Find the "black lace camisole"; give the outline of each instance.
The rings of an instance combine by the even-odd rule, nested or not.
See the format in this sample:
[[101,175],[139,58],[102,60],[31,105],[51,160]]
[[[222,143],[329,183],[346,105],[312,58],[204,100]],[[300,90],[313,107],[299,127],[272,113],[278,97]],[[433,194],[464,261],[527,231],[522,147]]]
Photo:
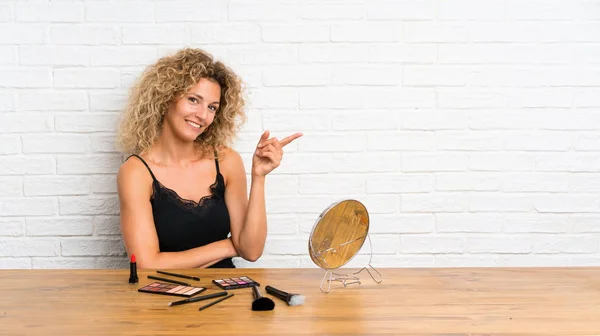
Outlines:
[[[156,178],[147,163],[139,156],[134,154],[129,157],[134,156],[140,159],[147,168],[153,180],[152,194],[150,200],[152,207],[154,222],[159,242],[160,252],[178,252],[209,244],[216,241],[226,239],[230,232],[230,216],[224,200],[225,187],[224,178],[220,172],[217,158],[215,162],[217,171],[215,181],[210,187],[211,194],[201,198],[198,202],[181,198],[175,191],[162,185]],[[235,268],[231,258],[227,258],[212,265],[208,268]]]

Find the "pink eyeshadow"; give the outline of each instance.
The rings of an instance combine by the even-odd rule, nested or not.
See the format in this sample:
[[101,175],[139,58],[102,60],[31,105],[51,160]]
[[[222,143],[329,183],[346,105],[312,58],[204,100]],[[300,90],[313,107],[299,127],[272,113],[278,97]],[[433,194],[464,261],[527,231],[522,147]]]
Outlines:
[[176,287],[175,287],[167,291],[169,293],[175,293],[181,289],[181,288],[185,288],[185,286],[178,286]]

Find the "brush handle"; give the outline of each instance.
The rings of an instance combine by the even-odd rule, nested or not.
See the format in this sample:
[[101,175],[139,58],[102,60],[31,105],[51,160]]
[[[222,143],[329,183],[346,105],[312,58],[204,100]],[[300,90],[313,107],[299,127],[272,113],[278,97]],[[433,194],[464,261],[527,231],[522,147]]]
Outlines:
[[196,302],[213,298],[227,295],[227,292],[216,292],[218,293],[214,293],[206,295],[182,300],[178,301],[171,302],[168,306],[173,306],[190,303]]
[[287,302],[289,299],[291,295],[288,293],[283,291],[267,285],[265,288],[266,292],[282,300]]
[[226,296],[211,302],[199,308],[200,312],[201,311],[212,306],[233,296],[235,295],[232,293]]
[[218,297],[224,296],[228,294],[228,293],[224,291],[225,292],[219,292],[205,295],[192,298],[188,299],[191,302],[195,302],[213,298]]
[[181,285],[190,287],[191,285],[188,283],[183,282],[175,280],[149,275],[147,277],[150,279],[162,281]]
[[252,286],[253,297],[254,299],[255,300],[262,297],[262,296],[259,291],[257,286]]
[[159,270],[157,270],[157,273],[162,274],[168,275],[181,278],[190,279],[198,281],[200,281],[200,278],[193,276],[186,275],[173,273]]

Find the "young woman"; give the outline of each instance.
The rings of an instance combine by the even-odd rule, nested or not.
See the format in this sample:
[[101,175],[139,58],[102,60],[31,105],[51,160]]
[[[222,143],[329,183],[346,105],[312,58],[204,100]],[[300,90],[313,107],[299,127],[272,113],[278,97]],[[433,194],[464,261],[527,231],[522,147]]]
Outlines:
[[127,254],[135,254],[138,267],[155,269],[213,267],[235,267],[231,258],[238,256],[250,261],[256,261],[262,254],[266,239],[267,227],[264,190],[266,175],[279,166],[283,153],[282,148],[303,134],[296,133],[280,140],[270,136],[268,130],[259,138],[252,159],[250,191],[248,198],[246,172],[240,155],[229,146],[245,117],[241,81],[232,70],[201,49],[184,48],[172,56],[163,57],[146,69],[131,90],[130,99],[119,128],[118,143],[123,152],[131,154],[119,169],[117,180],[120,207],[121,229]]

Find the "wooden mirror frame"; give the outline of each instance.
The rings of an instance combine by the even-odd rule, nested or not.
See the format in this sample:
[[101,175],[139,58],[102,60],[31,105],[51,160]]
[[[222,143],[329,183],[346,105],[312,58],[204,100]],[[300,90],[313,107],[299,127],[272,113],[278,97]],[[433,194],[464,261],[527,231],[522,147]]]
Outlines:
[[336,269],[343,266],[352,260],[359,252],[368,236],[369,226],[369,215],[367,209],[361,202],[351,199],[347,199],[338,202],[334,202],[321,213],[314,224],[310,234],[308,244],[309,254],[313,262],[318,266],[324,269]]

